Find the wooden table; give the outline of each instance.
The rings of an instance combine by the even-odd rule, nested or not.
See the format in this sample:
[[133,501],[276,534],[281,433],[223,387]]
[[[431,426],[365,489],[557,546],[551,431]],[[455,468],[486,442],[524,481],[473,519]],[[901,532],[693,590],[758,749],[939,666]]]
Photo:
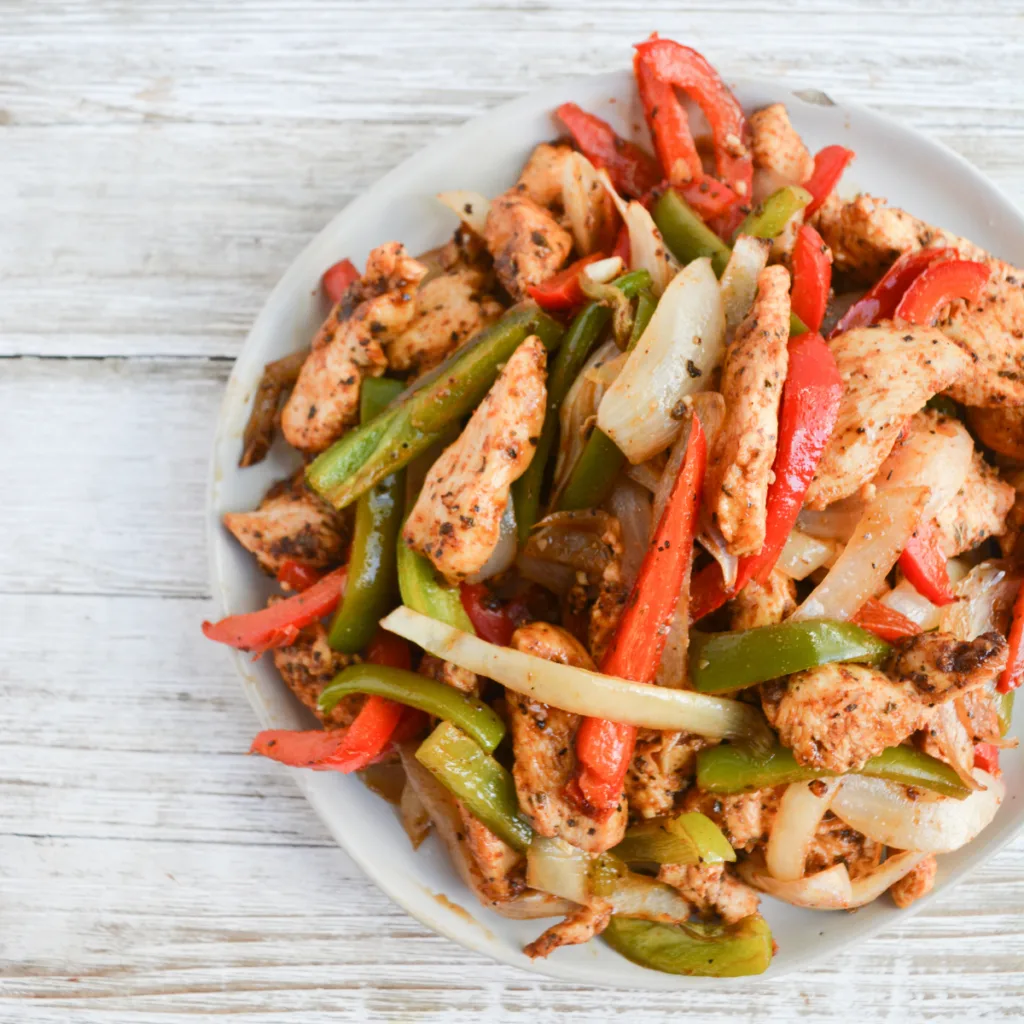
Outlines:
[[702,1022],[982,1020],[1020,1016],[1024,986],[1024,838],[919,917],[815,971],[746,989],[649,996],[574,988],[494,965],[424,930],[358,874],[281,770],[244,754],[256,723],[222,654],[200,639],[198,624],[209,611],[203,509],[208,452],[222,388],[251,320],[285,267],[334,212],[395,164],[456,124],[513,96],[569,74],[624,66],[631,43],[653,29],[693,43],[728,71],[781,79],[873,105],[947,142],[1019,199],[1024,196],[1024,27],[1019,0],[907,0],[903,4],[748,0],[683,5],[663,0],[453,3],[262,0],[5,0],[0,6],[0,424],[4,486],[0,522],[0,1019],[9,1022],[172,1022],[221,1013],[243,1021],[657,1021],[682,1014]]

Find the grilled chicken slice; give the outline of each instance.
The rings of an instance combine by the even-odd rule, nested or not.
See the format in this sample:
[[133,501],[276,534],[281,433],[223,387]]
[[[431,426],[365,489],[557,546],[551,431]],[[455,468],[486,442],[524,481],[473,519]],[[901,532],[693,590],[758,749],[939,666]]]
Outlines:
[[713,445],[707,473],[708,506],[731,554],[741,556],[759,552],[765,539],[766,499],[777,444],[779,403],[788,363],[788,345],[790,317],[789,273],[783,266],[767,266],[758,276],[758,292],[750,313],[740,326],[725,355],[721,389],[726,403],[725,419]]
[[526,298],[528,286],[540,284],[560,269],[569,257],[573,242],[571,234],[561,226],[550,212],[514,188],[493,201],[487,219],[484,236],[488,248],[494,259],[495,270],[499,280],[508,293],[516,299]]
[[544,958],[560,947],[585,943],[603,932],[609,923],[612,912],[611,904],[596,901],[589,905],[580,907],[561,922],[551,927],[535,940],[524,947],[524,953],[531,958]]
[[317,569],[325,569],[341,564],[351,533],[348,516],[337,512],[305,487],[301,473],[295,477],[280,482],[269,491],[255,511],[226,513],[223,518],[224,525],[246,549],[255,555],[260,566],[266,572],[276,575],[285,561],[292,560]]
[[929,710],[923,721],[921,730],[915,738],[916,745],[925,753],[944,761],[954,769],[968,788],[974,791],[983,787],[973,778],[974,756],[974,739],[964,724],[958,711],[959,701],[951,701],[937,705]]
[[360,386],[364,376],[381,376],[388,366],[382,345],[408,328],[415,311],[415,290],[428,268],[407,255],[401,243],[388,243],[371,251],[365,275],[340,300],[321,327],[281,416],[282,433],[291,445],[303,452],[316,453],[324,450],[358,420]]
[[683,810],[700,812],[712,819],[721,829],[734,849],[751,851],[769,835],[778,810],[778,802],[784,787],[770,787],[750,792],[726,795],[704,792],[694,786],[687,791],[683,800]]
[[486,898],[498,902],[512,899],[522,891],[525,886],[522,877],[522,856],[515,851],[471,814],[460,801],[456,802],[461,819],[466,848],[480,872],[481,880],[480,888]]
[[[273,650],[273,661],[285,683],[302,704],[315,713],[328,728],[337,728],[349,725],[365,698],[360,695],[352,695],[342,699],[326,717],[318,710],[318,700],[323,690],[341,670],[356,661],[355,657],[334,652],[328,644],[326,629],[318,622],[303,629],[294,644]],[[272,598],[272,604],[281,598]]]
[[[575,767],[575,737],[581,721],[580,716],[543,704],[510,690],[505,690],[514,755],[513,773],[521,809],[539,835],[560,838],[587,852],[603,852],[620,841],[625,830],[627,815],[625,801],[602,823],[578,811],[564,796],[565,787],[573,776]],[[549,623],[535,622],[516,629],[511,642],[513,648],[546,660],[593,670],[594,665],[584,647],[568,632]]]
[[471,694],[475,696],[479,694],[479,679],[475,673],[430,654],[425,654],[421,660],[418,669],[418,673],[426,677],[446,684],[462,692]]
[[533,151],[520,173],[515,190],[542,207],[560,207],[562,198],[562,185],[565,162],[573,150],[570,145],[559,143],[540,143]]
[[970,358],[935,328],[901,326],[887,321],[877,326],[846,331],[832,340],[831,347],[845,386],[837,423],[806,495],[806,506],[819,510],[854,493],[861,485],[871,480],[891,451],[907,419],[922,408],[929,398],[948,387],[970,368]]
[[935,517],[941,548],[946,557],[952,557],[976,547],[989,537],[1002,534],[1006,528],[1007,517],[1014,505],[1016,492],[1011,484],[1001,480],[996,470],[989,466],[979,453],[975,452],[962,486],[958,491],[938,512]]
[[814,168],[813,158],[791,122],[785,104],[775,103],[752,114],[749,119],[752,136],[752,154],[755,167],[769,171],[790,182],[799,184],[809,178]]
[[908,907],[915,901],[930,892],[934,886],[937,872],[937,861],[935,855],[931,853],[920,862],[906,875],[891,886],[889,891],[895,905],[902,909]]
[[1024,462],[1024,405],[996,408],[968,408],[967,413],[967,421],[979,441],[988,448],[1017,462]]
[[416,294],[416,311],[410,326],[387,344],[387,358],[391,368],[402,372],[411,371],[421,374],[431,370],[483,328],[499,317],[504,308],[495,299],[481,295],[480,291],[486,283],[485,275],[477,269],[467,268],[448,274],[443,274],[426,282]]
[[482,569],[498,542],[502,517],[509,498],[509,486],[527,469],[533,457],[544,420],[546,399],[545,375],[546,353],[540,339],[532,335],[519,346],[457,440],[442,453],[428,472],[422,491],[404,529],[404,538],[411,547],[430,559],[438,570],[450,580],[460,580]]
[[885,669],[894,680],[911,683],[920,698],[930,705],[950,700],[993,681],[1001,674],[1007,663],[1008,645],[1003,636],[993,630],[969,641],[960,641],[948,633],[936,632],[923,633],[898,641]]
[[635,816],[646,819],[668,814],[674,809],[676,796],[686,788],[694,775],[696,753],[710,744],[702,737],[686,733],[641,729],[638,734],[634,755],[625,778],[625,791],[630,812]]
[[723,863],[715,864],[683,865],[661,865],[657,879],[672,886],[686,899],[692,903],[701,916],[706,917],[717,915],[727,924],[735,923],[757,912],[759,901],[758,893],[732,874]]
[[779,623],[797,608],[795,581],[777,569],[772,571],[764,585],[752,579],[729,604],[730,628],[734,630],[745,630]]
[[830,812],[826,812],[808,848],[805,870],[809,874],[824,870],[838,863],[844,863],[852,880],[873,870],[880,862],[883,846],[867,838],[861,833],[853,829]]

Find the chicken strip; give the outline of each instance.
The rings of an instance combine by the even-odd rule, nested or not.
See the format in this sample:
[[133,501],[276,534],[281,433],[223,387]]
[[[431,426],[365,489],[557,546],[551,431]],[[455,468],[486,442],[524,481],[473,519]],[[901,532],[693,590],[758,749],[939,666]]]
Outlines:
[[718,916],[727,924],[733,924],[757,912],[759,904],[759,896],[757,892],[732,874],[723,863],[715,864],[681,865],[666,864],[661,866],[658,873],[658,879],[672,886],[686,899],[691,902],[702,917]]
[[[600,822],[579,811],[563,794],[575,770],[575,736],[582,720],[580,716],[543,704],[510,690],[505,690],[514,756],[513,774],[521,810],[538,834],[562,839],[581,849],[594,853],[605,851],[619,842],[625,830],[627,815],[625,801],[605,820]],[[559,627],[543,622],[535,622],[516,629],[511,642],[513,648],[546,660],[592,670],[594,665],[585,649],[572,635]]]
[[934,886],[937,872],[937,861],[935,855],[931,854],[918,863],[910,872],[891,886],[889,891],[895,905],[899,908],[904,909],[931,891]]
[[982,788],[973,776],[974,758],[974,740],[958,712],[959,700],[940,704],[930,709],[922,723],[922,727],[915,737],[915,743],[921,751],[949,764],[969,789],[974,790]]
[[704,792],[693,786],[686,792],[683,802],[683,810],[703,813],[719,826],[734,849],[751,851],[769,835],[778,810],[778,801],[785,787],[770,787],[750,792],[724,795]]
[[974,408],[967,409],[967,422],[979,441],[988,448],[1017,462],[1024,463],[1024,405],[1000,407]]
[[542,283],[561,268],[570,254],[573,244],[572,235],[558,223],[550,212],[514,188],[493,201],[486,222],[484,237],[493,258],[498,279],[509,294],[518,300],[526,298],[528,287]]
[[814,168],[813,158],[791,122],[785,104],[776,103],[753,113],[748,120],[752,135],[752,153],[755,167],[767,170],[793,183],[799,184],[809,178]]
[[265,572],[276,575],[286,561],[292,560],[316,569],[327,569],[341,564],[351,535],[350,516],[337,512],[304,486],[302,473],[273,486],[255,511],[224,513],[223,524],[246,549],[255,555],[260,566]]
[[418,669],[418,673],[426,677],[446,684],[462,692],[471,694],[475,696],[479,695],[479,679],[475,673],[430,654],[425,654],[421,660]]
[[463,269],[454,273],[441,275],[426,282],[417,292],[415,315],[409,327],[388,343],[386,349],[388,361],[392,369],[420,374],[431,370],[483,328],[494,321],[504,309],[495,299],[480,294],[486,276],[476,269]]
[[763,269],[758,276],[758,292],[750,313],[738,329],[726,353],[721,388],[726,404],[725,418],[712,449],[707,472],[707,502],[731,554],[740,556],[757,553],[764,543],[766,524],[766,500],[777,443],[779,403],[788,364],[788,344],[790,321],[789,272],[777,264]]
[[522,873],[522,856],[510,847],[469,812],[461,801],[456,802],[461,819],[466,848],[480,872],[480,889],[486,898],[498,902],[512,899],[525,888]]
[[612,906],[607,903],[596,901],[590,905],[580,907],[561,922],[551,927],[535,940],[524,947],[524,953],[533,959],[546,957],[562,946],[586,943],[605,930],[611,918]]
[[948,633],[936,632],[922,633],[896,642],[886,667],[887,674],[897,681],[911,683],[922,700],[934,704],[949,700],[992,682],[1001,674],[1007,663],[1008,645],[1003,636],[994,630],[969,641],[960,641]]
[[535,147],[519,175],[515,190],[540,206],[549,208],[561,206],[563,172],[566,159],[573,151],[571,146],[561,143],[542,143]]
[[795,581],[779,570],[774,569],[764,584],[751,580],[729,604],[731,630],[745,630],[780,623],[797,608]]
[[1016,492],[1012,485],[1000,479],[997,471],[986,463],[980,454],[976,452],[962,486],[952,499],[941,508],[935,518],[941,549],[948,559],[976,547],[989,537],[999,535],[1005,531],[1007,518],[1015,502]]
[[834,338],[830,345],[845,386],[836,425],[806,494],[806,506],[819,510],[854,493],[861,485],[871,480],[891,451],[907,419],[923,407],[928,398],[950,386],[970,368],[970,358],[935,328],[900,326],[886,321],[879,326],[850,330]]
[[450,580],[460,580],[482,569],[499,541],[501,520],[509,499],[510,485],[524,473],[533,458],[544,420],[547,391],[545,385],[546,352],[539,338],[531,336],[519,346],[457,440],[442,453],[429,470],[422,490],[402,533],[408,545],[430,559],[438,570]]
[[808,847],[805,870],[809,875],[831,867],[840,862],[846,866],[852,880],[872,871],[880,863],[883,845],[868,839],[830,812],[826,813]]
[[647,819],[667,814],[674,809],[676,798],[688,785],[693,778],[697,752],[709,745],[709,741],[697,735],[678,732],[641,729],[638,734],[634,755],[625,778],[625,790],[630,811],[634,816]]
[[415,311],[414,292],[428,268],[407,255],[401,243],[388,243],[372,250],[362,279],[347,291],[322,325],[281,416],[282,433],[291,445],[301,451],[316,453],[324,450],[358,420],[360,387],[363,376],[381,376],[388,366],[382,345],[408,327]]
[[[323,715],[318,709],[318,700],[323,690],[343,668],[358,661],[358,658],[333,651],[328,644],[326,629],[317,621],[303,629],[293,644],[273,650],[273,661],[283,680],[300,702],[320,718],[327,728],[337,728],[349,725],[365,699],[360,695],[352,695],[341,700],[328,715]],[[282,598],[273,598],[270,603],[275,603]]]

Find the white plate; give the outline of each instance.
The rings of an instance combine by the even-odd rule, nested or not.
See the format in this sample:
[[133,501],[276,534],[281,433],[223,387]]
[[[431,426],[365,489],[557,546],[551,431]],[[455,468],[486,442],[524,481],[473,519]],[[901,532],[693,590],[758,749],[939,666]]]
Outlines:
[[[431,198],[440,191],[464,187],[495,196],[510,185],[533,145],[558,134],[550,113],[559,103],[571,100],[611,121],[624,134],[642,138],[642,118],[630,73],[620,72],[563,82],[489,112],[408,159],[340,213],[301,254],[274,289],[252,328],[228,383],[216,434],[207,511],[213,596],[219,612],[226,614],[261,608],[270,585],[251,559],[219,524],[223,511],[253,508],[271,484],[285,476],[298,460],[279,443],[261,466],[237,469],[243,426],[264,364],[306,345],[326,311],[318,289],[323,269],[345,255],[361,266],[371,247],[397,238],[414,254],[443,242],[455,227],[455,218]],[[423,923],[472,950],[525,969],[569,982],[666,990],[700,986],[745,985],[749,979],[720,980],[669,976],[634,966],[600,942],[560,950],[547,960],[530,961],[520,950],[546,926],[544,922],[512,922],[482,908],[459,880],[433,837],[414,853],[392,808],[352,777],[288,769],[341,846],[393,900]],[[782,100],[812,152],[832,142],[851,146],[858,156],[843,184],[844,190],[866,190],[969,239],[1018,265],[1024,260],[1024,221],[1014,205],[962,158],[934,142],[868,109],[806,100],[778,85],[740,80],[734,86],[746,110]],[[922,908],[926,899],[901,912],[884,898],[855,914],[804,911],[764,898],[763,908],[780,948],[766,978],[812,965]],[[934,898],[1005,844],[1024,822],[1024,753],[1012,750],[1002,757],[1009,795],[991,826],[963,850],[941,858]],[[232,653],[246,693],[263,727],[306,728],[312,720],[291,696],[268,659],[256,663]]]

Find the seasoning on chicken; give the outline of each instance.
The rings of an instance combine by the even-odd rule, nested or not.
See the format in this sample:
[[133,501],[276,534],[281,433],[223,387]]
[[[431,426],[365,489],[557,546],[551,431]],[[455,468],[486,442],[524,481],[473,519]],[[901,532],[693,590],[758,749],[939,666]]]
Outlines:
[[968,788],[974,790],[981,788],[973,777],[974,757],[974,740],[958,712],[959,701],[952,701],[937,705],[929,710],[921,724],[921,729],[915,738],[916,745],[924,752],[949,764],[957,773]]
[[[521,809],[539,835],[560,838],[588,852],[603,852],[620,842],[626,826],[626,806],[620,806],[606,820],[599,822],[582,813],[562,794],[575,771],[575,736],[581,721],[580,716],[541,703],[506,689],[514,758],[513,773]],[[512,648],[546,660],[593,670],[594,664],[584,647],[569,632],[548,623],[535,622],[516,629],[511,641]]]
[[776,568],[763,584],[751,579],[730,603],[730,629],[743,630],[780,623],[797,608],[795,581]]
[[456,801],[464,832],[466,848],[480,873],[480,889],[487,898],[498,902],[508,900],[519,894],[525,886],[522,877],[522,857],[493,833],[468,811],[461,801]]
[[884,846],[869,839],[827,811],[808,847],[805,869],[809,875],[841,863],[845,864],[851,879],[856,879],[878,866]]
[[935,517],[942,552],[949,558],[976,547],[989,537],[998,535],[1004,532],[1008,515],[1014,504],[1016,493],[1012,485],[1000,479],[997,471],[986,463],[980,453],[975,452],[962,487],[937,513]]
[[449,274],[443,274],[426,282],[416,294],[415,315],[409,327],[388,343],[386,349],[390,369],[403,372],[412,371],[418,375],[431,370],[483,328],[494,321],[502,313],[502,306],[495,299],[479,294],[486,282],[484,274],[475,269],[466,268]]
[[889,675],[897,680],[911,683],[922,699],[931,704],[948,700],[995,680],[1007,665],[1007,641],[998,632],[989,632],[969,641],[962,641],[947,633],[929,632],[905,638],[897,642],[886,668]]
[[535,940],[524,947],[524,953],[533,959],[546,957],[561,946],[583,944],[603,932],[611,918],[612,908],[610,904],[595,900],[591,905],[580,907],[562,921],[550,927]]
[[535,147],[520,173],[515,189],[541,207],[561,206],[563,174],[566,158],[574,151],[570,145],[559,143],[542,143]]
[[757,553],[764,543],[766,524],[766,499],[776,448],[778,429],[778,409],[787,368],[790,321],[789,274],[782,266],[769,266],[758,275],[758,291],[751,312],[738,329],[726,353],[721,386],[727,410],[708,463],[706,500],[731,554],[740,556]]
[[429,558],[441,573],[455,581],[481,570],[499,541],[501,520],[508,502],[510,484],[526,471],[534,454],[544,420],[546,397],[545,377],[546,353],[541,341],[534,335],[519,346],[457,440],[445,450],[430,469],[420,495],[403,531],[407,544]]
[[695,786],[686,791],[683,801],[683,810],[703,813],[719,826],[734,849],[751,851],[769,835],[777,813],[782,788],[771,787],[749,792],[725,795],[703,792]]
[[444,683],[462,692],[478,695],[479,689],[479,679],[475,673],[443,660],[431,654],[425,654],[421,660],[418,669],[419,674],[431,679]]
[[1024,405],[967,409],[967,422],[979,441],[988,448],[1017,462],[1024,462]]
[[362,377],[382,375],[388,366],[382,346],[409,326],[415,311],[415,290],[428,268],[407,255],[401,243],[388,243],[371,251],[363,278],[348,290],[323,323],[294,388],[282,411],[281,430],[290,444],[301,451],[313,453],[323,451],[357,421]]
[[495,270],[499,280],[508,293],[516,299],[525,299],[529,287],[544,282],[561,268],[568,258],[573,244],[572,235],[557,222],[551,213],[528,197],[513,189],[492,202],[483,236],[494,259]]
[[889,892],[895,904],[898,908],[904,909],[931,891],[934,886],[937,872],[937,861],[935,855],[931,854],[918,863],[910,872],[891,886]]
[[275,575],[286,561],[292,560],[315,569],[323,570],[341,564],[350,536],[349,517],[336,511],[304,486],[302,474],[272,486],[255,511],[224,513],[223,524],[246,549],[255,555],[260,566],[266,572]]
[[697,752],[710,744],[703,737],[685,733],[642,729],[638,733],[634,755],[625,779],[625,791],[630,812],[636,816],[647,819],[669,814],[674,808],[676,795],[684,790],[693,777]]
[[734,923],[757,912],[760,900],[758,893],[739,879],[723,864],[681,865],[661,865],[657,879],[672,886],[686,899],[693,904],[698,913],[703,917],[718,916],[727,924]]
[[752,135],[752,151],[755,167],[769,171],[791,182],[799,184],[809,178],[814,168],[813,158],[791,122],[785,104],[775,103],[753,113],[748,120]]
[[303,705],[316,714],[329,729],[348,726],[365,698],[359,695],[344,697],[326,716],[318,708],[319,695],[341,670],[359,659],[333,651],[328,644],[326,630],[318,621],[303,629],[294,644],[273,650],[274,664],[286,684]]
[[947,388],[971,367],[969,357],[937,329],[884,323],[877,326],[846,331],[832,340],[831,347],[845,387],[837,423],[806,494],[806,506],[818,510],[854,493],[863,484],[871,480],[889,454],[906,421],[935,394]]

